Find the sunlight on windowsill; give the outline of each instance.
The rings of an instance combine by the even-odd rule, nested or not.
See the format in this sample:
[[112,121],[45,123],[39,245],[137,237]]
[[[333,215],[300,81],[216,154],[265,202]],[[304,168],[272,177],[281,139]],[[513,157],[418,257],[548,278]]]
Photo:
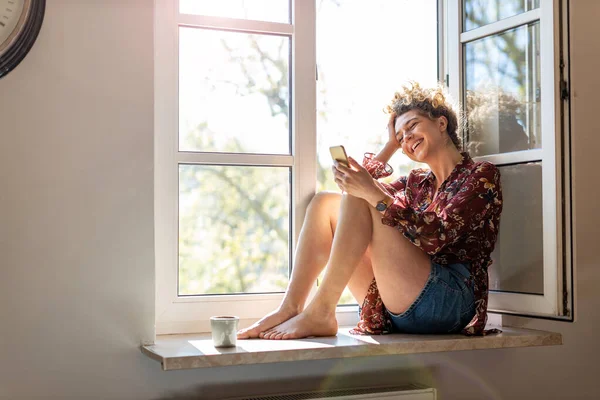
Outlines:
[[348,327],[340,328],[337,337],[313,338],[309,339],[278,341],[254,339],[248,340],[239,340],[234,348],[215,348],[209,334],[161,335],[156,338],[155,344],[141,347],[144,354],[160,362],[163,370],[173,370],[269,363],[356,357],[393,355],[490,349],[562,345],[562,335],[558,333],[510,327],[502,327],[502,333],[479,337],[469,337],[461,335],[419,335],[397,334],[378,336],[363,336],[351,335]]

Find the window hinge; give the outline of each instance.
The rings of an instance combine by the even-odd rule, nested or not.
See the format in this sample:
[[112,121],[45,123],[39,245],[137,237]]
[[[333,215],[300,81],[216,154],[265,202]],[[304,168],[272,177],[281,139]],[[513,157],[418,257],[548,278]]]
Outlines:
[[446,87],[449,87],[449,74],[446,74]]
[[563,291],[563,315],[569,317],[571,316],[570,309],[569,311],[568,304],[568,296],[569,294],[567,290],[565,288]]
[[560,83],[560,94],[561,100],[568,100],[569,98],[569,91],[567,83],[565,80],[561,80]]
[[318,66],[316,66],[316,80],[317,82],[319,78],[318,71]]
[[564,80],[565,69],[565,65],[566,67],[562,53],[561,55],[559,64],[560,72],[560,94],[561,100],[568,100],[569,98],[569,92],[568,85],[565,79]]

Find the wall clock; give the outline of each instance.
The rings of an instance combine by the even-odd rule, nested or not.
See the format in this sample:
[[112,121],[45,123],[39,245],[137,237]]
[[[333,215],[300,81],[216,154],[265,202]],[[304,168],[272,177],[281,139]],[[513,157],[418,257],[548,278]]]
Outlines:
[[0,0],[0,78],[6,75],[18,65],[28,53],[36,39],[40,30],[43,20],[46,0]]

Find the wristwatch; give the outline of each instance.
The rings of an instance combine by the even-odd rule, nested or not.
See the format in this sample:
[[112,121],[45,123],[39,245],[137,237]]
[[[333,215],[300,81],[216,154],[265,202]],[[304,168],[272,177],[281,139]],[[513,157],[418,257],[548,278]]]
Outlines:
[[389,204],[388,203],[389,199],[390,198],[386,197],[385,198],[377,203],[375,208],[376,208],[377,211],[382,212],[386,210],[388,208]]

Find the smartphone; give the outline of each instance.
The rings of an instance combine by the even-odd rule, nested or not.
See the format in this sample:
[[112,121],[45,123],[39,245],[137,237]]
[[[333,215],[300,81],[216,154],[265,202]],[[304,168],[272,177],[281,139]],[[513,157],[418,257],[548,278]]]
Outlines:
[[340,146],[334,146],[330,147],[330,152],[333,159],[346,166],[347,168],[349,165],[348,158],[345,150],[343,146],[339,145]]

